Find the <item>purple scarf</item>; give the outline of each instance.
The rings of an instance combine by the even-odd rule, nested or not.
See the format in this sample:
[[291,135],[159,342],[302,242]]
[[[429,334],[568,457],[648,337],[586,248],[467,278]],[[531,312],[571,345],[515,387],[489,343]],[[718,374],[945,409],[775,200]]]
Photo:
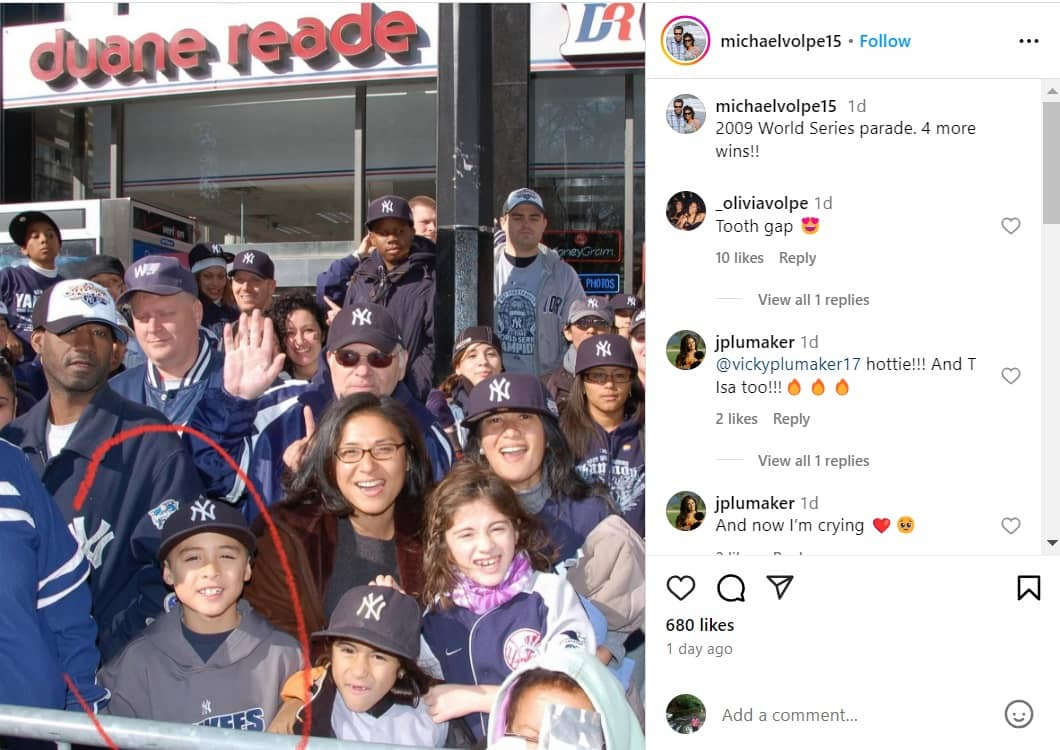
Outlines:
[[502,605],[524,590],[526,584],[534,572],[531,566],[529,555],[523,551],[515,555],[502,581],[495,586],[485,586],[471,579],[462,573],[457,573],[457,581],[450,596],[454,604],[468,609],[477,615],[482,615]]

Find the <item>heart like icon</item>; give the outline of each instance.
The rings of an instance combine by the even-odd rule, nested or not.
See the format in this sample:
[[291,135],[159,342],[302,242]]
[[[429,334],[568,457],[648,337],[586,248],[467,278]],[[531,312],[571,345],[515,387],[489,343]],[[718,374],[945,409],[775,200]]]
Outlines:
[[889,518],[877,518],[873,520],[873,524],[876,529],[880,533],[884,533],[890,526],[891,522]]
[[1008,384],[1013,384],[1021,377],[1021,371],[1017,368],[1004,368],[1001,372],[1002,377]]
[[673,575],[667,579],[667,588],[672,595],[679,600],[683,600],[692,593],[695,587],[695,581],[693,577],[688,575],[679,576]]
[[1011,535],[1015,533],[1021,526],[1021,520],[1017,517],[1007,517],[1002,519],[1001,524],[1004,530]]
[[1007,217],[1002,219],[1001,224],[1004,230],[1011,235],[1015,233],[1021,226],[1021,222],[1019,218],[1013,217]]

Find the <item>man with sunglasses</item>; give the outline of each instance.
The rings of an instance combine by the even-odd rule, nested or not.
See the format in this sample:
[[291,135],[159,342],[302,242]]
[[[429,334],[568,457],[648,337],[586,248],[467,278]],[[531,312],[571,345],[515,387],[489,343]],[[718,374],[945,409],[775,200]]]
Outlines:
[[596,335],[612,333],[613,315],[605,297],[590,296],[585,301],[577,300],[572,303],[563,334],[569,345],[561,366],[543,376],[542,381],[556,402],[561,413],[564,408],[574,382],[574,373],[577,351],[583,340]]
[[[431,462],[434,479],[438,481],[449,471],[454,459],[451,445],[443,429],[434,417],[403,382],[409,359],[398,324],[383,306],[371,303],[347,305],[336,312],[327,337],[326,368],[320,368],[310,384],[290,384],[269,389],[249,387],[239,374],[225,369],[224,391],[213,393],[210,399],[215,409],[229,414],[228,424],[250,426],[224,434],[210,433],[239,460],[243,450],[241,443],[248,439],[251,445],[244,465],[250,464],[247,472],[267,506],[279,502],[283,496],[281,479],[285,471],[297,467],[320,418],[333,401],[360,392],[393,397],[406,407],[420,428]],[[253,519],[259,510],[251,499],[243,498],[245,515]],[[230,497],[244,490],[238,480]]]

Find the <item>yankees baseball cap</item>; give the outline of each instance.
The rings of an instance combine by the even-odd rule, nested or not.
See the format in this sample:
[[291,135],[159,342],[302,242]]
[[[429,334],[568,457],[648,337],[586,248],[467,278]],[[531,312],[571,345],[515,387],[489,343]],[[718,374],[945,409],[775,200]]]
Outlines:
[[599,318],[609,325],[614,323],[614,315],[604,298],[597,296],[591,296],[584,300],[575,300],[571,305],[568,314],[567,324],[571,325],[584,318],[591,317]]
[[221,245],[216,243],[197,243],[189,253],[189,261],[191,273],[197,273],[211,267],[225,267],[234,260],[234,255],[225,251]]
[[172,256],[151,255],[140,259],[131,265],[125,274],[126,291],[118,298],[118,304],[124,304],[130,301],[133,295],[138,292],[170,297],[183,291],[197,297],[198,287],[194,275]]
[[394,195],[385,195],[373,201],[368,208],[366,222],[366,226],[370,231],[374,222],[386,218],[396,218],[414,226],[411,209],[408,203],[404,198]]
[[415,599],[389,586],[360,585],[350,589],[341,598],[333,611],[326,629],[312,633],[313,638],[328,637],[358,641],[396,656],[416,660],[420,653],[421,613]]
[[575,366],[575,374],[579,374],[588,369],[598,366],[615,366],[628,368],[637,371],[637,365],[628,340],[623,336],[616,334],[603,334],[586,338],[578,348]]
[[641,308],[636,313],[631,321],[630,330],[631,335],[639,328],[644,327],[646,320],[646,313],[645,308]]
[[385,308],[373,303],[362,303],[345,306],[337,313],[329,329],[327,339],[327,347],[329,351],[334,351],[353,343],[363,343],[373,346],[382,353],[389,354],[399,344],[403,344],[400,330],[393,318]]
[[493,328],[488,326],[472,326],[461,331],[453,348],[453,360],[455,361],[461,353],[473,344],[480,343],[488,344],[494,348],[500,353],[502,349],[501,343]]
[[535,191],[526,187],[513,190],[508,196],[503,207],[502,216],[507,214],[520,205],[529,203],[537,207],[544,213],[545,209],[543,201],[540,195]]
[[33,329],[42,328],[58,336],[86,323],[101,323],[110,327],[118,340],[124,343],[128,341],[128,330],[119,319],[120,315],[109,292],[99,284],[83,279],[62,280],[45,290],[36,303],[31,318]]
[[528,373],[500,373],[483,380],[472,389],[468,399],[467,414],[462,422],[466,425],[472,424],[491,414],[506,412],[528,412],[558,418],[559,412],[555,402],[545,387],[537,377]]
[[615,295],[610,298],[609,305],[610,309],[615,312],[629,310],[637,310],[643,305],[636,295],[620,293]]
[[251,531],[242,513],[230,504],[200,496],[197,500],[179,506],[165,521],[161,531],[161,541],[158,553],[158,559],[163,562],[174,547],[189,537],[200,533],[213,532],[225,535],[237,540],[245,546],[250,554],[254,553],[256,546],[255,536]]
[[237,271],[245,271],[255,274],[264,279],[271,280],[275,278],[274,264],[270,257],[262,251],[256,249],[239,252],[235,254],[231,269],[228,274],[231,278]]
[[30,223],[41,221],[50,224],[59,239],[60,245],[62,242],[62,238],[60,229],[53,219],[46,213],[39,211],[32,210],[19,213],[10,221],[8,232],[14,242],[20,247],[25,247],[26,241],[26,232]]
[[95,255],[86,259],[78,266],[75,269],[78,278],[89,279],[100,274],[113,274],[123,278],[126,270],[120,259],[107,255]]

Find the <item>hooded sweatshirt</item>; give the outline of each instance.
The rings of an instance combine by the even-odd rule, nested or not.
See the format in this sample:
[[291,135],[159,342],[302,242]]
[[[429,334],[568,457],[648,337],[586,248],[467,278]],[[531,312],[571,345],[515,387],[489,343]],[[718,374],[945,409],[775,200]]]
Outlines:
[[205,663],[183,633],[180,606],[162,615],[138,638],[130,643],[120,655],[105,665],[99,674],[99,681],[111,690],[110,712],[115,715],[251,731],[264,731],[281,706],[280,691],[287,677],[302,668],[301,650],[296,640],[274,628],[253,610],[245,600],[236,605],[242,620]]
[[519,678],[529,670],[539,668],[564,673],[579,684],[601,717],[606,750],[645,750],[644,734],[626,699],[623,688],[617,680],[599,661],[592,652],[579,649],[563,648],[561,643],[548,645],[534,660],[525,664],[506,678],[500,688],[490,713],[488,731],[489,748],[502,747],[499,743],[507,730],[506,721],[511,691]]

